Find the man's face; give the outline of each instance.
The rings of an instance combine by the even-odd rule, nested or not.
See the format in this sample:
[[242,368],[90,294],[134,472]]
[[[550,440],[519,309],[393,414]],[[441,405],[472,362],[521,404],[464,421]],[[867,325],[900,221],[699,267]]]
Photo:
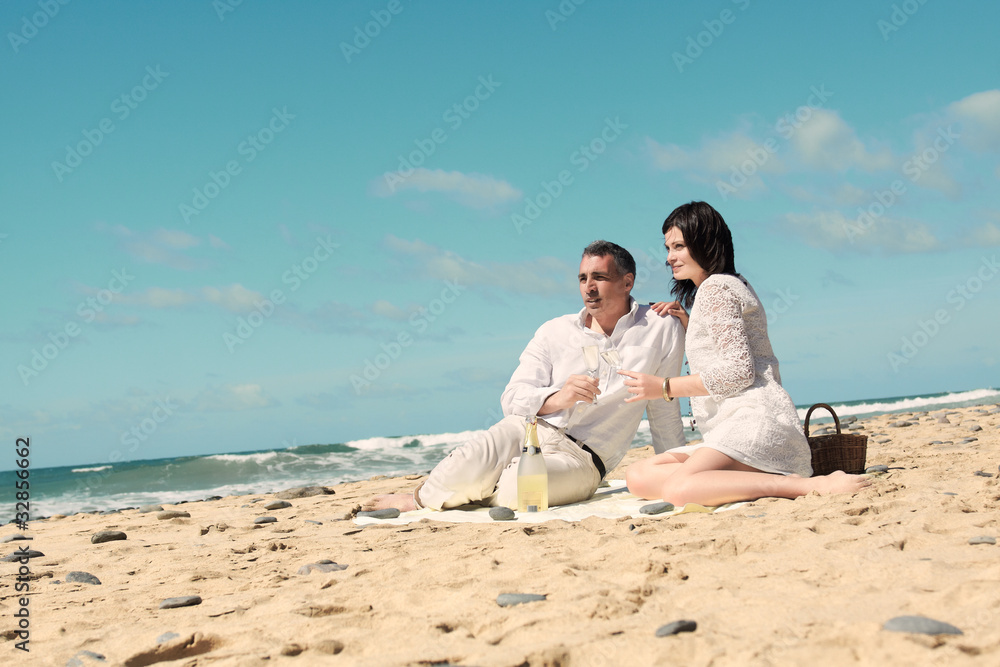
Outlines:
[[587,312],[592,316],[599,318],[606,314],[621,316],[628,310],[629,294],[634,282],[634,276],[630,274],[620,275],[611,255],[584,256],[581,261],[579,273],[580,292]]

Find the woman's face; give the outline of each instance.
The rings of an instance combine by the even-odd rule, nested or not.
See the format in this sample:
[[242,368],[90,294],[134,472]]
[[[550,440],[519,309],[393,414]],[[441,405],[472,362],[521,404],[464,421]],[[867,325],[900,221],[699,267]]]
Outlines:
[[672,268],[674,280],[692,280],[697,288],[709,275],[691,256],[679,227],[671,227],[665,234],[665,246],[668,252],[667,264]]

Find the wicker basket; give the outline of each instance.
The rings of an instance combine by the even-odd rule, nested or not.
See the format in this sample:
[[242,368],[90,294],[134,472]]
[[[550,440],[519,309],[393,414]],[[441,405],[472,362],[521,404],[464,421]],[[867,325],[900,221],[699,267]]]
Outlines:
[[[826,475],[838,470],[853,474],[862,474],[865,469],[867,442],[867,435],[842,434],[839,419],[833,409],[828,404],[815,404],[808,409],[805,418],[804,431],[811,450],[813,476]],[[837,434],[817,436],[809,436],[809,422],[811,414],[817,408],[823,408],[830,412],[836,424]]]

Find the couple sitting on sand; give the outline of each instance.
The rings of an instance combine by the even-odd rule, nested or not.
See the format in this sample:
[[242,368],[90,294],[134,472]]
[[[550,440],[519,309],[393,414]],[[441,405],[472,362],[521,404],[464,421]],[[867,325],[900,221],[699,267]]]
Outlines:
[[[735,270],[732,237],[721,215],[705,202],[694,202],[676,208],[662,225],[676,301],[642,307],[630,295],[636,272],[634,259],[624,247],[598,240],[584,250],[578,274],[583,310],[545,322],[534,334],[500,400],[506,418],[450,453],[412,494],[394,494],[373,499],[372,508],[394,507],[406,512],[421,507],[448,509],[468,504],[514,507],[516,499],[516,471],[526,416],[538,416],[538,435],[548,472],[550,505],[563,505],[590,499],[606,474],[622,460],[646,411],[655,455],[630,466],[625,473],[629,492],[646,499],[662,499],[679,506],[691,502],[709,506],[764,497],[795,498],[814,491],[824,494],[854,492],[871,483],[866,476],[840,473],[811,478],[810,451],[793,403],[781,386],[777,362],[768,339],[765,312],[754,290]],[[587,374],[583,347],[618,351],[621,370],[608,374],[604,384]],[[677,397],[688,397],[704,440],[699,444],[685,445]],[[686,345],[691,375],[680,375]]]

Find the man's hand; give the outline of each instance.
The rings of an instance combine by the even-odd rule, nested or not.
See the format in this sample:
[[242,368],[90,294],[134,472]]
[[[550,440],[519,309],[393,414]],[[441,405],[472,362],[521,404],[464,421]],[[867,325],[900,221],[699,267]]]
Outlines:
[[688,323],[688,314],[678,301],[670,302],[657,302],[651,305],[651,309],[662,317],[670,315],[677,317],[686,331]]
[[601,392],[598,386],[598,379],[583,375],[571,375],[561,389],[547,398],[537,414],[541,416],[569,408],[578,402],[592,403]]

